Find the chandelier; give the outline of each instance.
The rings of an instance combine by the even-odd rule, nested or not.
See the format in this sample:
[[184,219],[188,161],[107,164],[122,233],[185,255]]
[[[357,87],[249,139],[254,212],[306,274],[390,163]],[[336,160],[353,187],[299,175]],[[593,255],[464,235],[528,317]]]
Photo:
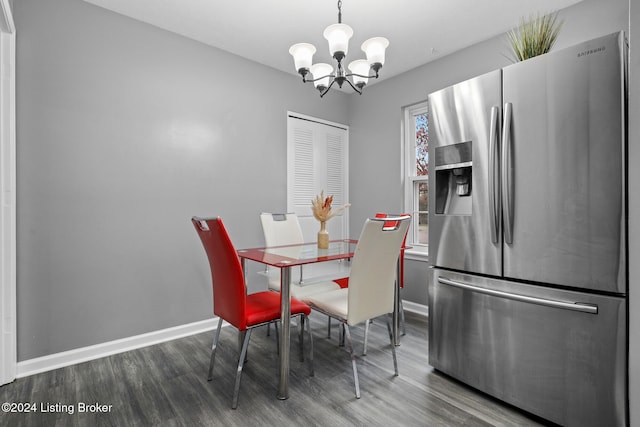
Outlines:
[[[336,82],[341,89],[345,81],[360,95],[369,78],[378,78],[378,73],[385,61],[385,50],[390,43],[385,37],[376,37],[368,39],[362,44],[361,48],[366,54],[366,60],[361,59],[353,61],[348,65],[349,73],[344,70],[342,63],[348,52],[348,43],[353,34],[352,27],[342,23],[342,16],[341,12],[342,0],[337,2],[338,10],[338,23],[328,26],[323,33],[324,37],[328,40],[330,53],[337,62],[336,68],[326,63],[317,63],[312,65],[312,58],[317,49],[312,44],[306,43],[297,43],[290,47],[289,53],[293,56],[296,70],[302,77],[303,83],[312,82],[322,98]],[[308,78],[310,73],[312,78]]]

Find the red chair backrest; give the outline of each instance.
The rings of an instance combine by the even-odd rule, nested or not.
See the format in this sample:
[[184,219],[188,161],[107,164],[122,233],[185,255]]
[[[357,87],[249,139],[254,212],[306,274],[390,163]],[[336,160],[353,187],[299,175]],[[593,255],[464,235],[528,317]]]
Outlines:
[[214,314],[220,317],[240,330],[246,330],[246,287],[241,263],[233,244],[225,228],[221,218],[205,219],[194,217],[192,222],[203,244],[208,258],[212,276],[213,298]]
[[[401,249],[400,254],[400,285],[399,283],[400,288],[404,288],[404,249]],[[398,221],[389,221],[385,223],[384,227],[395,227],[398,225]],[[377,218],[385,218],[391,215],[384,213],[376,213],[375,216]],[[406,241],[408,230],[404,238],[402,245],[403,247],[406,245]],[[401,214],[404,215],[410,215],[408,214]]]

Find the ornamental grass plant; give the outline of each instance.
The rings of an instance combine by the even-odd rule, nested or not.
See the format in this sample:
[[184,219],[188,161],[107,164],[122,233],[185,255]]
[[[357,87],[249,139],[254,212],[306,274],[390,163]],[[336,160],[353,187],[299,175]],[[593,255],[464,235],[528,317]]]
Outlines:
[[531,17],[527,20],[523,19],[520,26],[511,30],[507,34],[512,50],[513,58],[514,62],[518,62],[549,52],[555,43],[563,22],[558,20],[558,14],[555,12],[546,15]]

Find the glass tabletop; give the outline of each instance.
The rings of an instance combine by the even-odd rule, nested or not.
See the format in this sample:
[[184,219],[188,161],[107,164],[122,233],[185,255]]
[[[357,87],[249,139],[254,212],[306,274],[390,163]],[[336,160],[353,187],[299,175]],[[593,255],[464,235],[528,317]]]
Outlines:
[[280,268],[327,261],[350,258],[352,257],[358,240],[347,239],[330,241],[328,249],[319,249],[316,242],[310,243],[291,245],[245,249],[241,249],[237,251],[239,257],[261,263]]

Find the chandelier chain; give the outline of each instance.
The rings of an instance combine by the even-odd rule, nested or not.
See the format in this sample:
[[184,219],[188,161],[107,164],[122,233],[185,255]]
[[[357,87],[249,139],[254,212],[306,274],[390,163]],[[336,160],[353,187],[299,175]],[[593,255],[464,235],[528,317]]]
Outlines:
[[342,16],[341,12],[342,0],[338,0],[337,4],[338,8],[338,23],[342,23]]

